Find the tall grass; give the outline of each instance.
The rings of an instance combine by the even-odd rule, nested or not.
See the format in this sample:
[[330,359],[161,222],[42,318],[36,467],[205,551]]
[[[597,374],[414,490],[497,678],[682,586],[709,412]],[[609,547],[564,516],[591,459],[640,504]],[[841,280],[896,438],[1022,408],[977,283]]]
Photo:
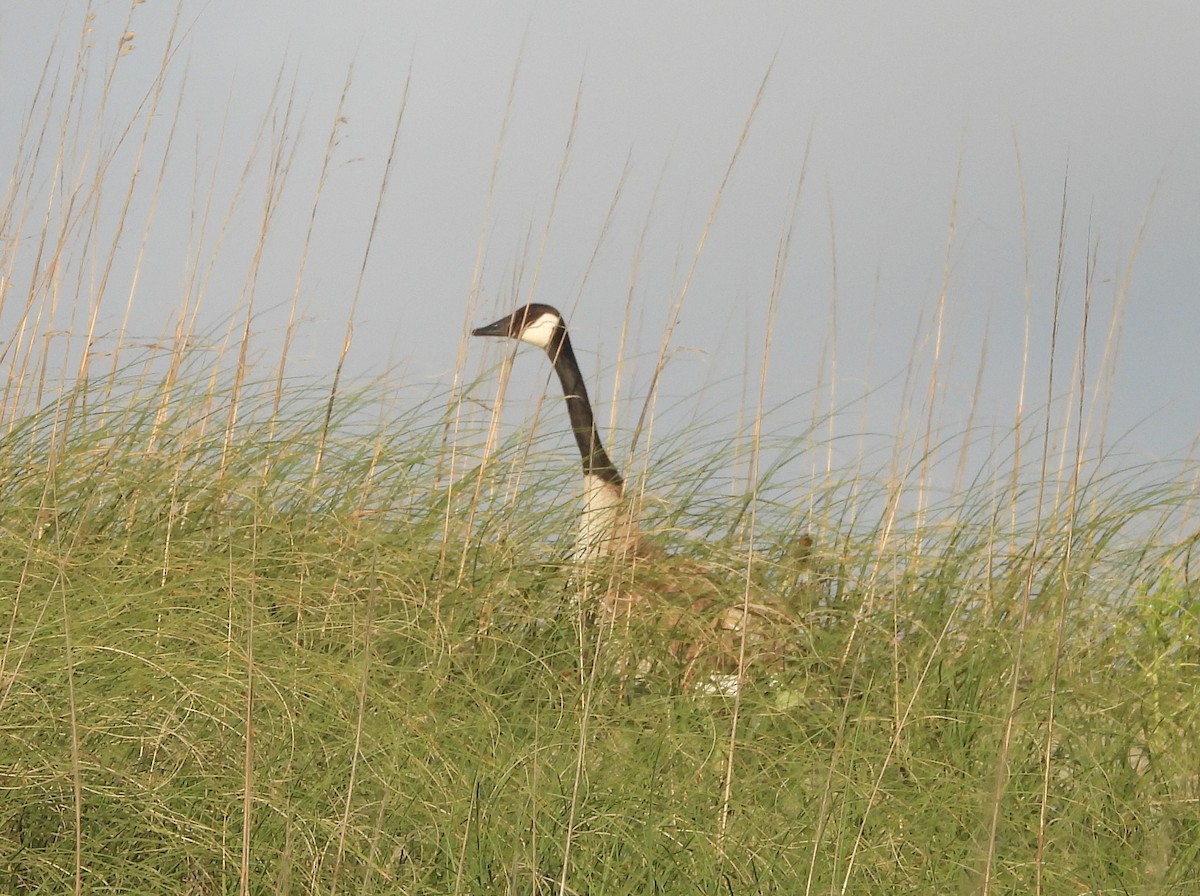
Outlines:
[[[937,422],[944,362],[906,387],[921,415],[872,451],[804,473],[804,460],[829,448],[841,408],[796,427],[797,406],[748,408],[744,432],[705,423],[652,433],[653,395],[639,424],[615,434],[656,540],[722,571],[729,603],[766,592],[789,601],[788,660],[767,670],[748,666],[736,694],[709,693],[686,682],[651,620],[629,642],[653,671],[637,681],[591,661],[595,633],[571,595],[575,462],[480,415],[495,388],[465,375],[431,394],[380,382],[298,381],[287,370],[297,304],[276,357],[255,351],[259,266],[294,156],[289,127],[251,148],[270,170],[241,305],[222,330],[201,328],[204,279],[224,250],[225,223],[186,263],[183,294],[160,339],[104,338],[96,324],[115,295],[132,304],[143,254],[126,267],[121,238],[155,223],[153,201],[139,226],[125,209],[112,218],[96,197],[134,195],[169,166],[172,140],[156,162],[118,163],[140,126],[146,148],[174,56],[168,42],[158,80],[116,144],[102,144],[104,94],[129,41],[107,62],[82,48],[71,84],[46,79],[34,100],[0,221],[0,232],[23,235],[5,260],[6,384],[0,466],[6,510],[0,524],[0,890],[6,893],[888,893],[1192,893],[1200,882],[1199,605],[1194,577],[1194,474],[1119,465],[1087,410],[1104,385],[1087,382],[1092,334],[1057,332],[1043,398],[1027,383],[1012,427],[945,433]],[[62,177],[42,192],[30,173],[62,133]],[[752,381],[766,382],[771,325]],[[329,168],[342,109],[336,111],[321,172]],[[943,316],[934,313],[929,338],[942,338]],[[221,194],[202,194],[202,219]],[[324,173],[310,210],[321,213]],[[990,459],[973,468],[979,442]]]

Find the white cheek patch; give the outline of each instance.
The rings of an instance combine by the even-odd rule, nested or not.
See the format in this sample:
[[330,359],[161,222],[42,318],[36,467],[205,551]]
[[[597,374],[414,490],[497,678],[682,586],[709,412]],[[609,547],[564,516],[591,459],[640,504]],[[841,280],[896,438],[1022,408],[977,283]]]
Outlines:
[[523,341],[542,349],[547,348],[561,319],[555,314],[546,312],[531,322],[526,324],[518,338]]

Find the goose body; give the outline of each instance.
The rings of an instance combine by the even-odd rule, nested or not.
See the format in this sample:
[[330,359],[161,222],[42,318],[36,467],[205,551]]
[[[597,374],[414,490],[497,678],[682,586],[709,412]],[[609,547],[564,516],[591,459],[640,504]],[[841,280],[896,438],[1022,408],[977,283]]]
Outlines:
[[596,427],[594,414],[565,323],[560,313],[550,305],[530,304],[491,324],[474,329],[471,335],[507,337],[544,349],[560,380],[573,434],[581,456],[584,485],[584,502],[575,559],[583,565],[606,559],[610,561],[595,604],[602,620],[611,625],[622,619],[625,623],[648,610],[667,636],[670,653],[683,664],[685,683],[701,668],[707,668],[712,681],[740,676],[746,652],[739,645],[762,643],[764,623],[777,629],[781,614],[777,610],[739,597],[732,602],[720,592],[711,571],[694,562],[666,556],[643,540],[624,493],[624,481],[602,444]]

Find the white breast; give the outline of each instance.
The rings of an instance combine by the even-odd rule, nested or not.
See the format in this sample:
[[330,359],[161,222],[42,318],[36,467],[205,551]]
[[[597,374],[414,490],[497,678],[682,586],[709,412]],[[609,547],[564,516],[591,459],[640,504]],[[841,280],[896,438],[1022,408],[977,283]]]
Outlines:
[[631,547],[636,537],[633,524],[629,516],[629,510],[623,499],[620,487],[595,475],[585,475],[585,506],[581,515],[579,538],[577,544],[577,559],[584,561],[623,553]]

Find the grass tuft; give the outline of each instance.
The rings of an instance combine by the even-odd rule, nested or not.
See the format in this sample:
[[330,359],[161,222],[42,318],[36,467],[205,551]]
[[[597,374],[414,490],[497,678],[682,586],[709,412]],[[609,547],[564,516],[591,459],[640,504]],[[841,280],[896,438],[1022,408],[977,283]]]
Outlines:
[[[732,892],[869,891],[970,888],[980,879],[988,805],[999,799],[993,885],[1014,893],[1033,886],[1039,853],[1044,891],[1186,891],[1197,881],[1195,753],[1200,602],[1187,570],[1185,549],[1144,520],[1175,515],[1189,496],[1116,474],[1088,482],[1069,532],[1060,516],[1043,517],[1039,554],[973,493],[921,512],[922,530],[900,517],[884,544],[878,530],[817,530],[819,588],[807,561],[788,554],[800,531],[787,504],[765,501],[758,511],[757,585],[780,594],[800,581],[788,661],[749,680],[741,697],[723,830],[723,760],[734,722],[730,698],[683,689],[664,652],[662,673],[627,689],[609,671],[592,680],[582,666],[578,612],[566,597],[570,572],[552,535],[571,515],[531,513],[533,494],[476,513],[477,532],[446,528],[445,501],[469,501],[472,492],[430,486],[440,435],[440,396],[371,431],[362,426],[370,391],[332,428],[318,482],[310,478],[326,405],[321,390],[295,391],[276,417],[245,415],[229,445],[205,423],[213,392],[176,383],[167,416],[156,414],[161,395],[130,388],[125,408],[56,433],[60,401],[21,422],[2,443],[8,512],[0,538],[0,573],[11,596],[0,660],[0,714],[3,742],[0,887],[12,893],[70,890],[79,860],[86,886],[121,892],[229,892],[244,873],[261,892],[552,892],[563,877],[564,844],[570,842],[569,889],[594,892],[687,892],[715,885]],[[697,485],[688,480],[679,516],[664,519],[662,541],[688,516],[692,556],[730,572],[729,596],[738,600],[747,553],[735,524],[739,499],[687,504]],[[1007,728],[1010,745],[1000,792],[995,761]],[[509,475],[501,456],[488,474],[499,488]],[[857,480],[845,500],[863,501]]]

